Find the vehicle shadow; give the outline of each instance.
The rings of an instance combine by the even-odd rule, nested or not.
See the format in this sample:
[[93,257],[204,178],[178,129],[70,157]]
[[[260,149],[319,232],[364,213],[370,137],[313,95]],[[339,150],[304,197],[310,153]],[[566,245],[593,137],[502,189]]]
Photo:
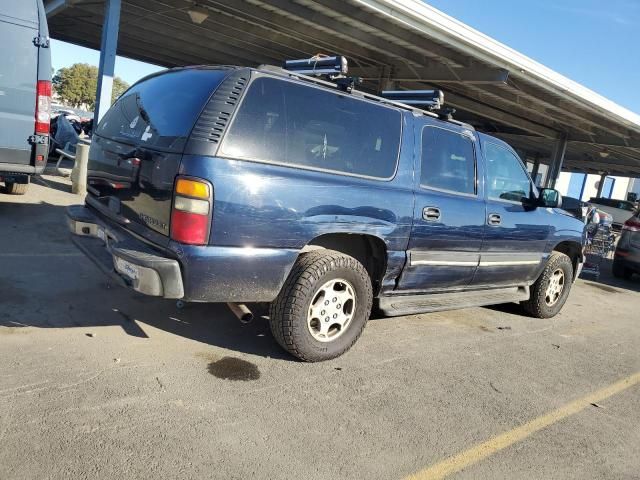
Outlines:
[[600,275],[597,277],[584,272],[580,277],[586,284],[591,286],[611,293],[615,293],[615,288],[633,291],[636,292],[640,292],[640,275],[635,275],[630,279],[620,279],[613,276],[612,271],[612,260],[607,258],[603,258],[600,263],[599,268]]
[[[68,193],[72,193],[72,188],[71,184],[67,182],[67,183],[53,179],[54,174],[49,174],[49,172],[45,178],[41,176],[34,178],[33,182],[45,187],[57,190],[63,192]],[[63,178],[62,176],[58,178]]]
[[15,203],[10,196],[0,195],[0,260],[4,266],[0,271],[0,327],[16,330],[26,327],[43,328],[81,328],[85,334],[94,334],[97,327],[117,325],[128,335],[153,341],[153,330],[157,329],[198,342],[237,352],[290,361],[297,360],[281,349],[271,335],[268,322],[261,314],[264,310],[255,305],[256,319],[250,325],[241,324],[224,304],[189,304],[180,310],[174,301],[148,297],[118,286],[112,285],[96,266],[75,248],[67,231],[64,214],[65,207],[42,202],[36,203]]

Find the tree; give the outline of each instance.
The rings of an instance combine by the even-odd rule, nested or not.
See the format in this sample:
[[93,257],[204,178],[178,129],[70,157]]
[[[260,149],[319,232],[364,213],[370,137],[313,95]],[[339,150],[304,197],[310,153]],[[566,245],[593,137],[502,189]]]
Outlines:
[[[76,108],[86,108],[93,111],[95,107],[95,98],[97,86],[98,68],[89,64],[81,63],[76,63],[69,67],[65,67],[58,70],[52,81],[55,92],[60,96],[64,103]],[[130,86],[118,77],[114,78],[111,103]]]
[[118,77],[114,77],[113,85],[112,90],[111,104],[113,104],[117,98],[129,88],[129,84]]

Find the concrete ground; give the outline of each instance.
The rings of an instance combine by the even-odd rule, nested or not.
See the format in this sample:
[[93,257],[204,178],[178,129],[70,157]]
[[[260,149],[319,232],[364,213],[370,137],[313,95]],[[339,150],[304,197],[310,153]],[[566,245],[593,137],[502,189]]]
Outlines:
[[474,478],[639,479],[640,470],[640,281],[618,282],[605,273],[598,282],[579,279],[563,312],[553,320],[537,320],[521,316],[514,305],[372,320],[356,346],[341,358],[321,364],[303,364],[282,352],[272,338],[264,318],[243,327],[223,305],[193,305],[178,311],[174,302],[153,299],[110,285],[104,276],[69,242],[63,215],[65,205],[82,202],[60,177],[45,176],[23,197],[0,194],[0,479],[98,478],[103,479],[244,479],[400,479],[416,472],[415,478]]

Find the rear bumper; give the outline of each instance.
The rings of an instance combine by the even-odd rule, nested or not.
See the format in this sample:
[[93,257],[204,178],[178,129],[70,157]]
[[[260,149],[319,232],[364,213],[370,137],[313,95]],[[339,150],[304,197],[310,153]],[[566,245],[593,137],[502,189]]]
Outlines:
[[8,176],[8,174],[34,175],[43,173],[45,168],[45,164],[38,166],[26,165],[7,163],[0,163],[0,173],[3,177]]
[[162,256],[123,230],[108,224],[82,205],[75,205],[67,208],[67,221],[74,243],[84,253],[104,272],[119,284],[147,295],[175,299],[184,298],[184,291],[180,267],[177,260]]
[[[170,242],[165,253],[149,246],[126,230],[101,217],[83,205],[67,207],[67,220],[75,244],[102,270],[120,284],[144,294],[193,302],[270,302],[277,296],[299,254],[297,249],[207,246],[191,246]],[[101,229],[104,233],[106,242],[99,237]]]

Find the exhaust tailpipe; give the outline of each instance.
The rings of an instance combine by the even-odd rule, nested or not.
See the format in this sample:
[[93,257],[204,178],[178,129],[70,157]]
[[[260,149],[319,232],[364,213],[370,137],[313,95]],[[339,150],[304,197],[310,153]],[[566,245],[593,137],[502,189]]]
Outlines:
[[253,322],[254,316],[253,314],[245,304],[231,303],[227,303],[228,307],[231,311],[238,319],[241,323],[246,324]]

